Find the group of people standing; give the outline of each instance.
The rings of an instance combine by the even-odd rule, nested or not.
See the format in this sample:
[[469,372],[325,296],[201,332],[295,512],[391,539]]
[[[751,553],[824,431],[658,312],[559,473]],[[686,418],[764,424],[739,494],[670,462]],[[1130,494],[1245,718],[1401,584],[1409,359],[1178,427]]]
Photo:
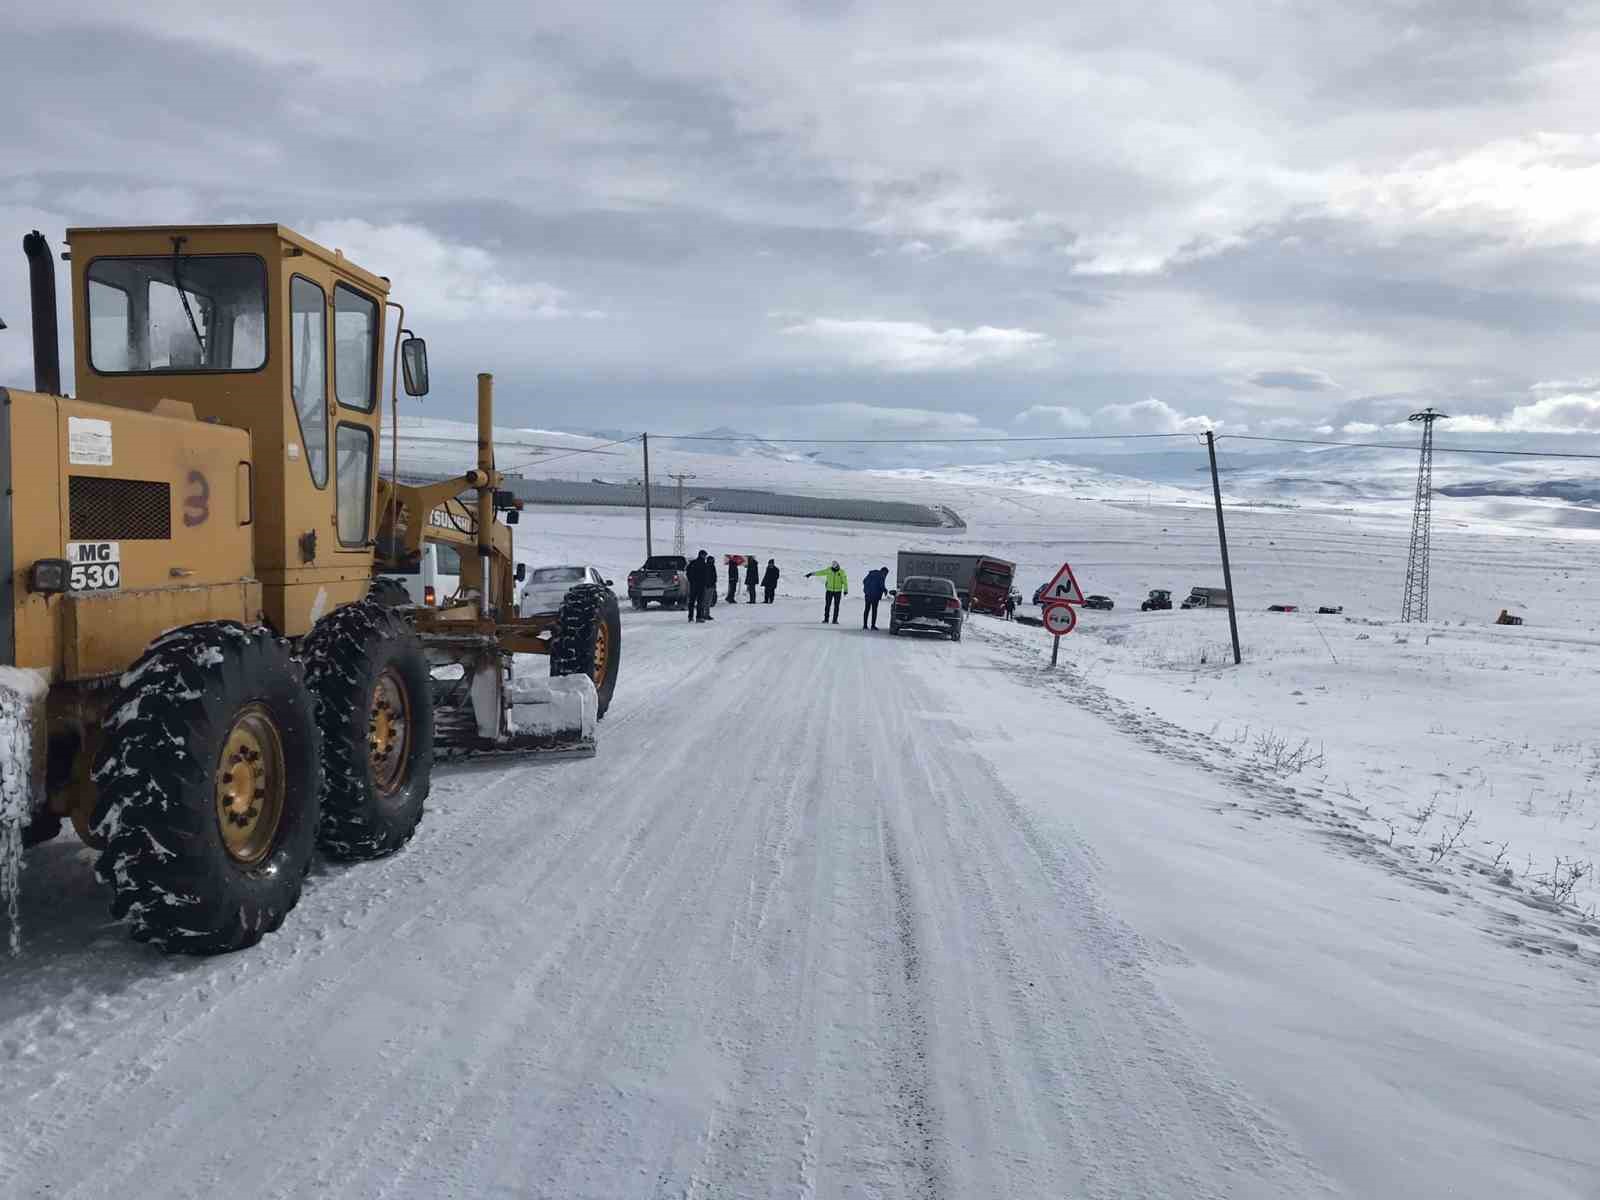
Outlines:
[[[769,558],[764,573],[760,569],[758,555],[743,556],[742,565],[736,556],[730,555],[727,561],[728,603],[736,603],[742,567],[749,603],[755,604],[758,585],[764,590],[764,603],[773,604],[780,573],[774,559]],[[687,567],[689,588],[688,619],[692,621],[713,621],[710,611],[718,586],[718,575],[715,559],[703,548]]]
[[[755,604],[758,585],[764,591],[763,603],[773,603],[781,572],[773,558],[768,559],[764,572],[760,569],[758,555],[729,556],[727,560],[727,603],[737,603],[741,577],[750,603]],[[710,611],[718,590],[718,572],[714,558],[703,548],[687,567],[689,589],[688,618],[691,622],[713,620]],[[835,559],[829,567],[806,573],[805,578],[822,577],[825,591],[824,623],[837,623],[843,596],[849,592],[848,576]],[[875,630],[880,602],[887,592],[888,566],[866,573],[863,583],[864,606],[862,628]]]

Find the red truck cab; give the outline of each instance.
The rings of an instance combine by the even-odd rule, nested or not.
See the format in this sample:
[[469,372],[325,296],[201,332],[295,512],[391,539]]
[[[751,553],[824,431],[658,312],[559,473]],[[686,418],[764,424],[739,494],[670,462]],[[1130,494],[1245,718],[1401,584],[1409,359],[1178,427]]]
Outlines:
[[1012,590],[1015,571],[1015,564],[995,558],[981,557],[978,561],[970,591],[970,610],[1000,616],[1005,614],[1006,601]]

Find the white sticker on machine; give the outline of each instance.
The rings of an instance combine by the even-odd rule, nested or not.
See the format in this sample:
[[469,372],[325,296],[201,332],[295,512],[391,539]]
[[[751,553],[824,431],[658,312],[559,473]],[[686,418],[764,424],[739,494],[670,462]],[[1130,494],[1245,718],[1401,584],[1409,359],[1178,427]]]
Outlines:
[[67,560],[69,565],[68,590],[75,592],[114,590],[120,588],[120,542],[68,542],[67,547]]
[[69,464],[109,466],[113,464],[113,438],[111,421],[102,419],[68,416]]

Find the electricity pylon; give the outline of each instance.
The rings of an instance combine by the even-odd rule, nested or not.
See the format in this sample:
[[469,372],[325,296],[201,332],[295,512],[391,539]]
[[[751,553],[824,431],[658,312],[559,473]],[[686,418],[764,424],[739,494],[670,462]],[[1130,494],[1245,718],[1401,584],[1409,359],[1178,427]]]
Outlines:
[[685,480],[697,478],[692,474],[679,474],[669,473],[668,477],[674,479],[677,484],[677,508],[674,545],[676,555],[682,556],[686,554],[686,550],[683,485]]
[[1433,435],[1434,422],[1448,416],[1430,409],[1411,414],[1408,419],[1422,425],[1422,436],[1409,556],[1403,601],[1402,622],[1426,621],[1428,617],[1431,538],[1431,518]]

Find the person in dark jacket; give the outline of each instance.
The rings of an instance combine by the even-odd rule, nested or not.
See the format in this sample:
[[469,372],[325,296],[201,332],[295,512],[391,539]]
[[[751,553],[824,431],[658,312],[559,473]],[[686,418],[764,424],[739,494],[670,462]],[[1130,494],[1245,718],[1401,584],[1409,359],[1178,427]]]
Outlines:
[[727,599],[730,604],[737,603],[737,592],[739,577],[739,565],[735,556],[729,554],[727,563],[728,585],[728,592]]
[[776,589],[780,576],[780,572],[773,559],[769,559],[762,581],[764,592],[764,602],[768,604],[773,603]]
[[756,603],[756,591],[759,580],[759,561],[757,556],[753,554],[746,557],[745,572],[745,581],[748,597],[748,601],[751,605]]
[[691,622],[705,619],[704,614],[705,551],[701,550],[695,559],[689,562],[686,569],[688,585],[688,595],[686,604],[687,618]]
[[876,630],[876,620],[879,604],[887,589],[886,583],[888,572],[888,567],[882,567],[876,571],[868,572],[863,580],[863,594],[864,600],[863,629],[869,628],[869,617],[871,629]]
[[704,558],[699,596],[699,612],[696,620],[705,621],[715,620],[710,611],[715,601],[718,582],[715,558],[702,549],[701,554]]

